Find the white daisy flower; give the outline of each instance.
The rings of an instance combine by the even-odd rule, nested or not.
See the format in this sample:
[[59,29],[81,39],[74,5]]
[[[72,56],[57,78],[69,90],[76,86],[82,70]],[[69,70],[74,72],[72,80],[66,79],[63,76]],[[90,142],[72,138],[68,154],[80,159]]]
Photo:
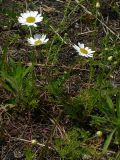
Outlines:
[[46,35],[43,35],[37,34],[33,36],[35,37],[34,38],[32,37],[31,37],[27,39],[30,45],[32,46],[36,46],[47,43],[47,41],[50,39],[46,38]]
[[78,46],[74,44],[73,47],[78,53],[80,56],[89,57],[93,57],[93,53],[96,51],[92,51],[90,48],[83,46],[85,45],[78,42]]
[[36,23],[41,22],[43,19],[42,15],[37,13],[39,12],[37,11],[26,11],[26,13],[21,13],[21,15],[18,19],[19,23],[21,23],[23,25],[32,26],[37,27]]

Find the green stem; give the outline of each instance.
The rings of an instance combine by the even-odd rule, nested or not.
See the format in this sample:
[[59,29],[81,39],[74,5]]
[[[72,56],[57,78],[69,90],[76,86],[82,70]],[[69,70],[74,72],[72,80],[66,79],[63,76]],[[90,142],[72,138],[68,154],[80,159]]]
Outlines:
[[25,0],[26,10],[27,12],[28,8],[27,0]]
[[32,31],[30,27],[29,28],[31,38],[32,36]]

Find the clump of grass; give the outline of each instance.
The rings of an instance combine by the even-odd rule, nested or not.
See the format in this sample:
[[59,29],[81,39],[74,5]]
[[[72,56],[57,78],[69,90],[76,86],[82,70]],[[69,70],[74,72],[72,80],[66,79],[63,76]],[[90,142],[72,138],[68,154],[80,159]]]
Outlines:
[[[84,130],[85,129],[76,128],[72,128],[72,130],[71,130],[65,135],[63,139],[56,139],[56,143],[55,147],[58,153],[59,153],[61,158],[64,159],[77,160],[75,159],[83,158],[86,154],[86,158],[87,157],[91,158],[92,154],[94,155],[95,154],[95,150],[91,147],[90,149],[90,146],[85,143],[89,140],[89,132]],[[84,145],[85,144],[87,145]]]
[[0,73],[1,81],[3,87],[10,92],[11,92],[13,97],[12,98],[10,101],[12,100],[14,104],[23,105],[23,107],[27,106],[30,110],[30,108],[34,108],[37,104],[38,103],[37,96],[37,89],[36,92],[32,92],[35,90],[34,79],[34,78],[32,74],[33,67],[32,66],[26,67],[19,63],[14,63],[16,62],[12,61],[8,64],[7,65],[5,69],[4,67]]

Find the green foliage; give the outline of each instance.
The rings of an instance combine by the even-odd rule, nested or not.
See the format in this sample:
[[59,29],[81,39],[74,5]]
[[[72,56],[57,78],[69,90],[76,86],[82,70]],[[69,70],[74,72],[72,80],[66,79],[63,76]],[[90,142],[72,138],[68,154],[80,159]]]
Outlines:
[[92,155],[90,154],[94,153],[93,149],[88,147],[85,143],[87,140],[89,136],[89,132],[84,130],[85,129],[76,128],[74,128],[71,130],[66,134],[65,135],[63,139],[57,139],[55,145],[56,150],[59,154],[62,159],[69,160],[75,160],[79,159],[86,154],[88,155]]
[[115,95],[111,96],[107,93],[106,93],[101,96],[101,104],[98,108],[100,112],[99,114],[95,115],[92,116],[92,124],[93,124],[99,128],[101,130],[103,130],[103,133],[106,132],[109,134],[104,144],[103,151],[104,154],[107,151],[108,147],[113,139],[114,136],[114,143],[116,144],[120,144],[120,97],[119,93]]
[[[54,78],[54,79],[50,77],[48,80],[48,82],[47,89],[50,95],[56,97],[56,98],[60,98],[60,97],[65,95],[63,95],[64,89],[64,84],[66,79],[68,78],[69,74],[70,73],[64,72],[63,75],[58,77],[59,78]],[[58,75],[58,71],[56,71],[57,73]]]
[[119,151],[116,155],[115,160],[119,160],[120,158],[120,153]]
[[29,108],[30,107],[34,107],[36,106],[38,101],[37,100],[36,98],[37,94],[37,90],[36,92],[33,78],[32,73],[33,68],[32,66],[26,67],[22,66],[20,63],[16,63],[13,61],[11,61],[10,64],[8,64],[7,68],[5,68],[0,72],[1,82],[4,88],[9,91],[14,95],[14,102],[20,105],[24,105]]
[[79,97],[75,97],[68,99],[68,100],[63,102],[64,104],[64,110],[66,114],[70,116],[70,118],[74,119],[78,119],[77,120],[79,119],[82,120],[84,116],[83,114],[85,110],[84,111],[84,106],[81,101],[81,97],[77,96]]
[[48,58],[48,61],[53,64],[56,64],[58,61],[59,53],[61,48],[63,44],[63,43],[59,37],[55,35],[53,38],[52,42],[51,43],[50,48],[48,52],[48,56],[47,54]]
[[71,119],[77,120],[78,124],[80,122],[83,122],[81,123],[85,122],[90,115],[95,104],[96,104],[97,100],[96,98],[93,98],[100,95],[96,95],[96,91],[93,89],[87,89],[82,91],[81,91],[80,95],[79,95],[75,97],[71,97],[68,99],[64,101],[63,100],[64,109],[65,113],[70,116]]
[[19,34],[16,34],[12,33],[14,34],[10,35],[8,44],[10,45],[13,44],[18,44],[20,38]]
[[104,155],[107,151],[111,141],[116,130],[115,128],[107,137],[107,139],[105,141],[103,148],[103,153]]
[[34,154],[31,148],[27,148],[25,151],[25,160],[34,160],[35,156],[35,152]]
[[54,80],[50,81],[49,82],[49,83],[47,87],[49,93],[55,97],[60,96],[62,92],[62,85],[61,87],[62,83],[60,79],[58,79],[56,80],[52,81]]
[[16,17],[16,13],[11,10],[7,8],[3,8],[1,11],[2,13],[10,17],[11,18],[15,18]]

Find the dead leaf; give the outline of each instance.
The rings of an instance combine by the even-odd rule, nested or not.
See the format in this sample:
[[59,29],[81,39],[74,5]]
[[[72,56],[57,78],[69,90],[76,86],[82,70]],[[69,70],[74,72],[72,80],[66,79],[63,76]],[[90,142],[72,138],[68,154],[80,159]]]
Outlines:
[[50,7],[46,5],[43,5],[42,7],[43,11],[47,12],[48,13],[55,12],[56,9],[54,7]]

